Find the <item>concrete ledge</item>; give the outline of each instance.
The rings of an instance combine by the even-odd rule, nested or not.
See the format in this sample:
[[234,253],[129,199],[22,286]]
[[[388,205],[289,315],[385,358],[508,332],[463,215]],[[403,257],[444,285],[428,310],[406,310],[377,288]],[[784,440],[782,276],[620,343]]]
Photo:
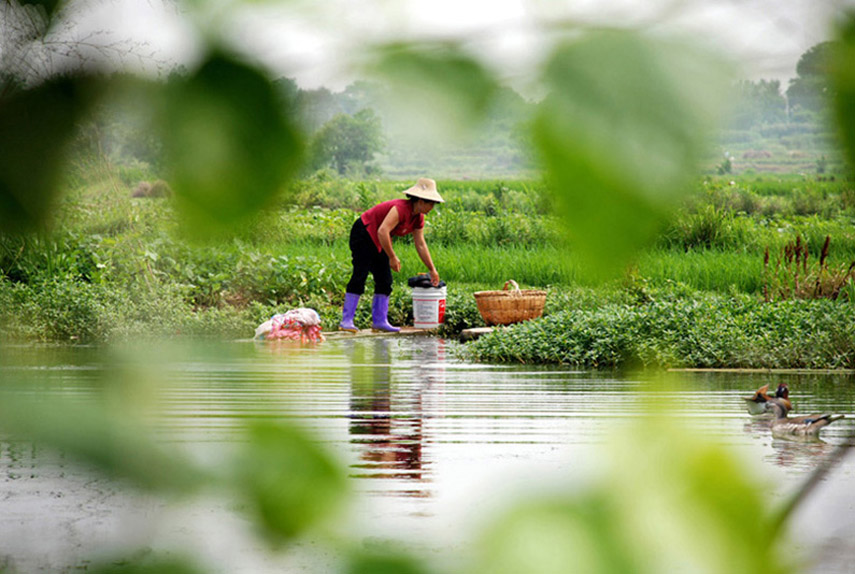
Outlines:
[[410,326],[402,326],[400,331],[396,333],[388,332],[375,332],[371,329],[362,329],[355,333],[343,331],[331,331],[323,333],[325,338],[330,339],[360,338],[371,337],[388,337],[411,336],[422,336],[435,334],[433,330],[420,329]]
[[466,329],[460,332],[460,341],[465,342],[472,341],[477,339],[481,336],[488,333],[492,332],[496,327],[482,327],[476,328]]

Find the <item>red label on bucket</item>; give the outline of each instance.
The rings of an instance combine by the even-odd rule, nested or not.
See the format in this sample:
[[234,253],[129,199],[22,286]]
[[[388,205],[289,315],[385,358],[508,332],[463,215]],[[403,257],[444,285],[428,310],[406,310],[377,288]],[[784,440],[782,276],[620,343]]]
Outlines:
[[444,319],[446,300],[441,298],[438,302],[438,323],[443,323]]

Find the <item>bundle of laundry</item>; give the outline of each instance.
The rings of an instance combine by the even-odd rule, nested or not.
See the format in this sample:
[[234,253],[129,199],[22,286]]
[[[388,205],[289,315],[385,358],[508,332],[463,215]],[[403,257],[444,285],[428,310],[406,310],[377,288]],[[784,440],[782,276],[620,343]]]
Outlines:
[[256,339],[274,340],[283,339],[298,340],[302,342],[321,342],[325,340],[320,322],[320,317],[314,309],[308,308],[297,308],[274,316],[257,327],[255,334]]

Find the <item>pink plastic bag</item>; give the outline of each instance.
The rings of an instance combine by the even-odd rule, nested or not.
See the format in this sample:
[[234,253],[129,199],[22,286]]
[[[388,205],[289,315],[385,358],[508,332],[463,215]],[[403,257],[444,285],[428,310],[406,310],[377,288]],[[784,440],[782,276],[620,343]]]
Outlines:
[[320,323],[320,317],[315,310],[308,308],[298,308],[282,314],[275,315],[256,329],[255,337],[270,340],[279,340],[283,339],[298,340],[302,343],[311,342],[321,342],[325,340]]

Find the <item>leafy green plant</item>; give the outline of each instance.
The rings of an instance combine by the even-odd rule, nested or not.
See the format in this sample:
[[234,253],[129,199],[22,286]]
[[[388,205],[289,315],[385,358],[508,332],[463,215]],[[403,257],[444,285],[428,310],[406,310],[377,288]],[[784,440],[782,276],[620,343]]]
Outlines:
[[447,293],[444,322],[439,329],[439,333],[445,335],[455,335],[466,329],[486,326],[480,314],[472,291],[467,288],[449,287]]
[[104,79],[81,74],[75,77],[53,78],[29,90],[19,91],[2,100],[0,108],[0,129],[10,141],[16,142],[0,158],[0,227],[7,233],[14,231],[28,231],[44,225],[54,205],[65,163],[63,149],[65,142],[73,138],[76,126],[94,106],[104,92]]
[[855,51],[855,20],[851,13],[845,18],[841,18],[837,24],[836,35],[837,41],[826,47],[828,62],[828,81],[833,89],[833,104],[836,122],[842,139],[845,144],[849,167],[855,166],[855,113],[852,112],[855,101],[855,74],[849,64]]
[[176,193],[177,204],[197,233],[210,234],[240,223],[247,217],[268,205],[283,184],[297,174],[303,149],[303,141],[293,119],[286,116],[280,106],[270,82],[259,70],[223,53],[213,53],[191,75],[174,79],[164,89],[161,135],[169,165],[169,180]]
[[855,354],[845,350],[846,341],[853,341],[849,325],[855,312],[851,305],[840,305],[828,300],[798,302],[764,303],[752,297],[730,297],[695,294],[692,299],[670,298],[657,294],[652,302],[641,305],[610,303],[597,308],[559,311],[544,318],[498,330],[471,343],[462,351],[465,357],[482,361],[536,363],[561,363],[585,368],[690,367],[848,368],[855,363]]

